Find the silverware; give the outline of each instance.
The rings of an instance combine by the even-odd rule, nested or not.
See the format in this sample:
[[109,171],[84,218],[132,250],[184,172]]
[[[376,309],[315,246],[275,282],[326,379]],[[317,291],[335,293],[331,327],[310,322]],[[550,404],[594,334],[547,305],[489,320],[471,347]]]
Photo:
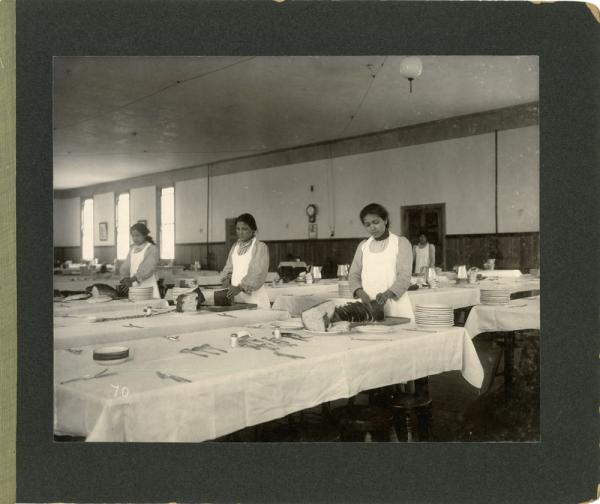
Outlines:
[[163,337],[171,341],[179,341],[180,336],[178,335],[167,335]]
[[221,355],[220,352],[212,350],[203,345],[199,346],[191,347],[191,351],[196,352],[203,352],[212,355]]
[[223,353],[228,353],[227,350],[222,349],[217,347],[215,347],[209,344],[202,344],[202,345],[195,347],[191,349],[197,351],[195,350],[206,351],[203,349],[209,349],[215,351],[217,351]]
[[304,359],[307,357],[302,356],[284,353],[279,352],[278,350],[274,350],[274,354],[278,356],[291,358],[294,359]]
[[126,325],[123,325],[123,327],[139,328],[143,328],[143,326],[133,325],[135,324],[130,323]]
[[173,374],[163,373],[159,371],[156,371],[157,376],[158,376],[162,379],[171,379],[177,382],[184,383],[190,383],[193,381],[191,380],[174,375]]
[[228,313],[223,312],[219,312],[218,314],[217,312],[217,315],[226,317],[237,318],[237,317]]
[[80,377],[74,378],[60,382],[61,385],[77,381],[83,381],[88,380],[105,377],[108,376],[116,375],[118,373],[108,373],[108,368],[104,368],[103,370],[93,375],[91,374]]
[[210,356],[200,353],[198,353],[189,348],[184,348],[180,350],[180,353],[187,353],[207,358]]
[[79,355],[84,351],[81,349],[71,348],[67,348],[66,351],[67,351],[74,354]]
[[519,305],[512,305],[508,307],[510,308],[516,308],[525,307],[528,305],[526,304],[523,304]]
[[297,334],[298,333],[282,333],[282,338],[287,338],[294,339],[300,341],[308,341],[308,338],[302,336]]
[[403,331],[418,332],[432,333],[436,333],[439,331],[433,330],[424,329],[416,328],[402,328]]
[[366,341],[392,341],[392,339],[378,338],[370,338],[372,339],[366,338],[362,338],[350,337],[351,340]]

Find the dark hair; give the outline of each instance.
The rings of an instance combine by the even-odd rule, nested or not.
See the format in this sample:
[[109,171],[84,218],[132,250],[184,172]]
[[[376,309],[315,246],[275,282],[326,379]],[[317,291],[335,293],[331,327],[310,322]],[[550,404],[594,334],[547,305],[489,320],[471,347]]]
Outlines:
[[372,214],[377,215],[381,218],[386,221],[386,229],[388,229],[390,224],[388,211],[381,205],[376,203],[372,203],[365,206],[360,212],[360,219],[362,223],[364,223],[364,219],[368,214]]
[[155,244],[155,243],[153,239],[149,234],[151,233],[147,227],[144,223],[138,222],[130,227],[130,235],[134,230],[136,231],[143,235],[146,241]]
[[247,213],[245,213],[238,216],[235,223],[242,222],[248,225],[253,231],[257,231],[257,226],[256,222],[254,218],[251,214]]

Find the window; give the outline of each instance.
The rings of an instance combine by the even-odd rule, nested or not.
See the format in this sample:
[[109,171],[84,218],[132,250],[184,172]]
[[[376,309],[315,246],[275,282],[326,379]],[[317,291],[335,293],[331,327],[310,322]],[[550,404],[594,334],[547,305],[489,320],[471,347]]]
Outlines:
[[118,195],[116,209],[116,225],[117,247],[117,259],[122,260],[126,259],[129,250],[130,242],[130,235],[129,231],[130,223],[130,215],[129,193],[123,193]]
[[84,200],[82,208],[82,223],[81,227],[82,233],[82,260],[87,261],[92,261],[94,258],[94,225],[93,202],[92,197]]
[[175,194],[174,187],[161,188],[160,213],[160,259],[175,259]]

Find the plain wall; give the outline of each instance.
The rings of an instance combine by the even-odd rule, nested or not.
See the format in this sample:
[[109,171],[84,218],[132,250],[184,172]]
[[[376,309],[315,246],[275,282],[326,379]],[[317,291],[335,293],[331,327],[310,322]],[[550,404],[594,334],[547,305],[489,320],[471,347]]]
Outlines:
[[[115,197],[113,192],[94,195],[94,246],[115,246]],[[103,241],[100,240],[99,231],[99,222],[106,222],[108,225],[108,229],[107,240]]]
[[81,200],[77,196],[76,198],[60,199],[54,199],[53,212],[53,222],[54,226],[53,241],[54,247],[73,247],[81,245]]
[[146,220],[151,235],[158,244],[157,217],[157,195],[155,186],[149,186],[147,187],[130,189],[130,226],[141,220]]
[[[495,228],[495,214],[494,133],[479,135],[341,157],[188,180],[175,183],[176,243],[201,243],[207,240],[207,203],[210,209],[208,236],[210,242],[225,241],[225,219],[250,211],[257,219],[261,240],[285,240],[304,239],[308,238],[308,221],[305,211],[307,204],[317,205],[318,238],[329,238],[333,230],[335,238],[359,237],[366,235],[358,218],[359,211],[365,204],[376,201],[387,207],[390,213],[392,231],[400,233],[400,206],[436,203],[446,203],[446,234],[473,234],[539,231],[539,126],[533,126],[498,132],[498,229]],[[131,223],[146,219],[152,235],[157,238],[156,218],[157,200],[156,186],[130,189]],[[79,226],[75,216],[55,220],[57,239],[71,236],[73,232],[61,228],[65,226]],[[79,207],[71,206],[64,201],[56,206],[63,213],[75,212],[79,216]],[[110,211],[106,207],[106,215],[114,217],[114,200]],[[108,235],[114,241],[114,224]],[[102,199],[108,206],[108,195],[102,195]]]

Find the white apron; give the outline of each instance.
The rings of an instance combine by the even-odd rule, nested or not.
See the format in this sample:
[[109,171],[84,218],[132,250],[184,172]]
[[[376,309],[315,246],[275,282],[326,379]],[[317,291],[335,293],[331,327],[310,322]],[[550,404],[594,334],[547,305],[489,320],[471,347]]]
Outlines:
[[416,252],[414,273],[420,274],[423,267],[429,267],[429,251],[430,249],[429,244],[427,246],[422,248],[417,245],[415,248]]
[[[142,250],[138,252],[132,251],[130,255],[130,276],[132,277],[136,274],[138,269],[144,258],[146,250],[151,244],[147,241],[146,244]],[[153,293],[152,297],[155,299],[160,299],[160,293],[158,288],[157,281],[155,274],[146,279],[141,282],[137,281],[132,284],[137,287],[153,287]]]
[[[256,238],[253,238],[253,242],[247,251],[242,255],[238,255],[239,243],[234,247],[232,254],[232,264],[233,268],[231,282],[231,286],[238,286],[242,280],[247,274],[252,256],[253,250],[256,245]],[[259,309],[270,309],[270,301],[264,285],[258,289],[249,294],[242,292],[235,296],[234,301],[242,303],[251,303],[256,304]]]
[[[375,300],[377,294],[382,293],[391,287],[395,281],[397,276],[396,267],[396,261],[399,248],[398,246],[399,236],[390,233],[387,246],[382,252],[374,253],[370,251],[370,247],[373,237],[369,238],[362,247],[362,273],[361,275],[362,287],[371,299]],[[414,322],[414,312],[407,292],[405,292],[398,300],[390,299],[384,304],[384,312],[386,316],[408,317]]]

